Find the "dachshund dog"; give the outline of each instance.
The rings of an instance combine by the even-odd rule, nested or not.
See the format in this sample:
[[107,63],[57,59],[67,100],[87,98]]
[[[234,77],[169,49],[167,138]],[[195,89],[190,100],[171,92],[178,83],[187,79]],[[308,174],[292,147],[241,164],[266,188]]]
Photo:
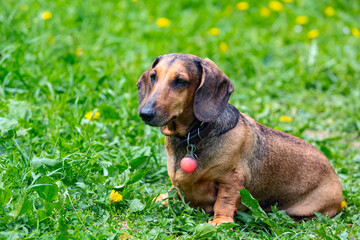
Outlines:
[[[271,211],[271,206],[277,203],[278,209],[283,210],[296,220],[315,217],[314,211],[333,216],[340,211],[342,198],[342,189],[340,181],[326,157],[312,145],[292,135],[266,127],[245,114],[239,112],[235,107],[228,103],[231,94],[234,90],[234,86],[227,76],[209,58],[202,59],[191,54],[175,53],[160,56],[155,59],[150,68],[143,73],[137,83],[139,100],[138,114],[147,125],[159,127],[165,136],[165,146],[167,158],[167,170],[174,187],[183,191],[185,201],[195,208],[204,209],[206,213],[214,214],[214,218],[210,223],[216,225],[227,222],[233,222],[234,216],[241,204],[239,190],[245,187],[259,203],[265,211]],[[181,163],[189,153],[195,162],[195,170],[185,171]],[[161,195],[158,200],[164,199]]]

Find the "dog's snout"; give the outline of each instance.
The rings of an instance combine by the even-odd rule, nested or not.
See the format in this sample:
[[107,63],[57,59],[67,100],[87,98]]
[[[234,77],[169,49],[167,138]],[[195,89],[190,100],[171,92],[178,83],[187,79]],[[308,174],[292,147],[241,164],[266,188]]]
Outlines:
[[155,115],[156,115],[156,111],[154,109],[146,108],[144,109],[142,109],[139,114],[140,116],[145,122],[149,122],[154,119]]

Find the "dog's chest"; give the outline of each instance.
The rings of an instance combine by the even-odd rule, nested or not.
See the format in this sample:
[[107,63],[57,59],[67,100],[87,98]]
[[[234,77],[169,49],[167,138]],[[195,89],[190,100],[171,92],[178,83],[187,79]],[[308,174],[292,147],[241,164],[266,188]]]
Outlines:
[[171,179],[172,179],[174,185],[183,191],[184,195],[185,201],[190,203],[190,206],[194,207],[198,207],[205,210],[207,213],[211,213],[213,210],[213,206],[216,200],[217,194],[217,190],[218,186],[216,182],[207,178],[202,178],[196,175],[195,176],[192,174],[197,174],[196,171],[193,173],[185,173],[179,168],[175,173]]
[[[210,150],[206,152],[200,151],[195,153],[198,153],[198,165],[194,172],[190,173],[187,173],[182,170],[180,166],[181,159],[186,155],[186,148],[174,148],[173,145],[170,147],[165,140],[165,145],[167,156],[167,168],[169,176],[174,186],[182,190],[184,194],[185,201],[190,203],[190,206],[194,207],[198,207],[205,210],[207,213],[211,213],[213,210],[213,206],[216,200],[217,190],[217,184],[215,178],[209,177],[211,174],[207,165],[211,162],[211,158],[208,156],[212,154]],[[202,149],[202,145],[198,145],[198,150]]]

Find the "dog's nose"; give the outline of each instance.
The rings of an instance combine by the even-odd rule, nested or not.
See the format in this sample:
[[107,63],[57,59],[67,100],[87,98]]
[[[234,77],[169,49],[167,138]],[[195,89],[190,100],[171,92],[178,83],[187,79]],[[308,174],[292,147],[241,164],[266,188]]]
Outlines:
[[152,109],[142,109],[139,114],[142,119],[146,122],[150,122],[155,116],[156,115],[156,111]]

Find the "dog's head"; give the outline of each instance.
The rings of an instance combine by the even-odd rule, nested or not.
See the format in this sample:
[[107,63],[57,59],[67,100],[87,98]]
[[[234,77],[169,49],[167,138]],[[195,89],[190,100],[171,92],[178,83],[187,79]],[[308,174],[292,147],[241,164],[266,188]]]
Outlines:
[[234,90],[233,85],[227,76],[209,59],[202,59],[193,55],[176,53],[159,56],[155,59],[150,68],[143,73],[137,83],[139,98],[139,102],[138,113],[144,122],[152,126],[158,126],[162,127],[162,132],[166,135],[185,135],[189,129],[188,128],[195,118],[203,122],[208,122],[217,118],[224,110],[231,94]]

